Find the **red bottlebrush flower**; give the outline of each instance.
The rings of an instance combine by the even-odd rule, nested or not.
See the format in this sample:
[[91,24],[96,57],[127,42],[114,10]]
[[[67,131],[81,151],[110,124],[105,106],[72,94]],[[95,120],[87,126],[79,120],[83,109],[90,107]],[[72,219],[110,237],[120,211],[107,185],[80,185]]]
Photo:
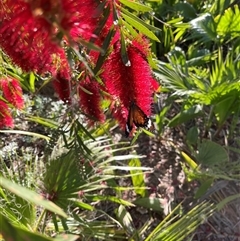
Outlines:
[[19,109],[23,108],[24,105],[24,101],[22,95],[23,93],[18,81],[16,79],[10,78],[2,78],[4,79],[0,79],[0,89],[2,90],[4,98],[14,106]]
[[0,128],[8,126],[6,127],[13,127],[13,120],[11,115],[10,110],[7,104],[4,102],[0,100]]
[[[84,112],[91,117],[93,117],[95,120],[90,121],[88,124],[93,125],[96,120],[102,122],[104,121],[105,117],[102,110],[100,105],[101,101],[101,98],[99,90],[100,90],[100,87],[97,81],[91,81],[88,76],[85,80],[80,82],[78,87],[78,91],[80,99],[80,105]],[[90,92],[91,93],[87,93],[86,90]]]
[[14,62],[27,72],[34,71],[41,74],[42,73],[49,72],[54,75],[57,73],[60,64],[56,65],[56,59],[58,59],[58,64],[66,60],[66,56],[62,54],[62,50],[57,43],[52,40],[52,36],[54,31],[52,24],[40,15],[35,16],[28,2],[21,0],[7,0],[1,5],[0,12],[0,45],[12,59]]
[[70,75],[68,71],[68,70],[63,71],[64,69],[61,70],[61,71],[57,73],[53,80],[53,84],[54,88],[60,99],[69,104],[71,103],[71,88]]
[[115,102],[113,99],[111,106],[110,104],[110,109],[113,117],[117,120],[118,120],[119,124],[120,125],[122,129],[124,129],[126,125],[126,121],[128,116],[128,109],[122,105],[121,106],[117,106],[116,107]]
[[80,37],[86,40],[88,40],[92,37],[96,37],[93,33],[98,23],[101,12],[97,11],[97,7],[99,3],[95,0],[84,0],[80,1],[72,0],[62,0],[61,2],[62,18],[60,24],[63,29],[68,32],[73,39],[76,40]]
[[[128,110],[132,101],[136,103],[146,115],[150,115],[151,111],[152,93],[152,81],[151,70],[149,65],[146,59],[148,47],[148,44],[144,39],[140,44],[139,39],[133,41],[131,45],[129,45],[127,49],[128,57],[131,63],[131,66],[126,66],[123,62],[121,56],[120,43],[116,42],[114,45],[114,49],[107,60],[104,65],[104,71],[102,76],[105,81],[107,91],[116,99],[120,100],[121,104]],[[117,119],[121,122],[126,122],[127,118],[127,114],[123,114],[121,118]]]
[[152,78],[151,83],[152,88],[153,92],[160,92],[160,88],[161,88],[160,84],[156,81],[157,80]]

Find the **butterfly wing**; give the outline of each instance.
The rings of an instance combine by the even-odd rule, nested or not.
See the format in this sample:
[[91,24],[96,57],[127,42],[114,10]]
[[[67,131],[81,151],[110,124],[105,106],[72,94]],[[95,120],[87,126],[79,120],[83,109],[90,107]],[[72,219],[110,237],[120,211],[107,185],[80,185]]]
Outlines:
[[132,108],[133,122],[134,123],[136,127],[146,127],[148,123],[149,119],[146,114],[142,111],[140,107],[134,103],[132,106]]
[[133,128],[133,124],[137,127],[142,127],[152,131],[154,130],[154,127],[150,119],[142,110],[138,105],[133,102],[132,101],[129,111],[128,118],[125,131],[126,137],[128,137],[130,133]]

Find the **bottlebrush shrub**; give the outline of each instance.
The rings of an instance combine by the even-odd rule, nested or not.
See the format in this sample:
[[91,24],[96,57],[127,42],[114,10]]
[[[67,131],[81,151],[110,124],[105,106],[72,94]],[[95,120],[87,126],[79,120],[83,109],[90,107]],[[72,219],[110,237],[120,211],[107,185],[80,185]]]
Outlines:
[[[147,62],[147,57],[149,53],[149,43],[140,35],[134,39],[130,36],[126,37],[128,40],[127,53],[132,66],[127,66],[122,62],[121,53],[120,34],[118,26],[113,24],[113,3],[118,12],[120,4],[118,1],[107,0],[103,12],[100,11],[99,5],[104,3],[99,0],[6,0],[1,4],[0,13],[0,45],[13,61],[26,72],[33,71],[40,75],[47,73],[52,74],[53,85],[60,98],[70,104],[71,102],[71,91],[76,85],[79,97],[80,108],[89,116],[97,120],[102,122],[105,118],[100,104],[102,97],[99,92],[100,88],[110,94],[112,101],[117,101],[120,105],[111,105],[113,116],[121,123],[126,122],[128,111],[131,101],[134,101],[143,110],[146,115],[150,115],[151,111],[152,93],[157,87],[156,81],[151,77],[151,69]],[[98,82],[94,80],[84,64],[77,64],[81,67],[73,72],[70,66],[65,51],[69,47],[76,49],[81,45],[82,41],[88,42],[90,39],[97,45],[102,46],[106,37],[113,26],[117,32],[112,40],[108,50],[108,56],[100,71],[100,77],[102,77],[105,86],[99,86]],[[89,51],[85,52],[87,57],[85,61],[89,61],[89,66],[94,67],[99,56],[99,52]],[[10,102],[18,108],[22,105],[17,98],[17,93]],[[77,85],[79,72],[83,76],[88,76]],[[72,66],[76,66],[73,61],[78,61],[74,56],[71,60]],[[105,22],[103,27],[99,29],[102,18]],[[64,49],[62,45],[63,39],[66,43]],[[10,97],[10,94],[6,94],[6,99]],[[83,90],[85,89],[92,94],[87,93]],[[120,11],[117,15],[121,16]]]

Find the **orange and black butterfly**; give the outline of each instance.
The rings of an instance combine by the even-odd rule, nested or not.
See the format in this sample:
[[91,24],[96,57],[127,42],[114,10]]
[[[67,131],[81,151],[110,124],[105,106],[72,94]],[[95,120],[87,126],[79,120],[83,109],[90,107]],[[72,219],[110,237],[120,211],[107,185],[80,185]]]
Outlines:
[[132,101],[130,107],[128,115],[128,117],[125,130],[126,137],[128,137],[133,128],[133,124],[137,127],[142,127],[147,129],[151,131],[153,131],[154,127],[151,120],[143,111],[134,101]]

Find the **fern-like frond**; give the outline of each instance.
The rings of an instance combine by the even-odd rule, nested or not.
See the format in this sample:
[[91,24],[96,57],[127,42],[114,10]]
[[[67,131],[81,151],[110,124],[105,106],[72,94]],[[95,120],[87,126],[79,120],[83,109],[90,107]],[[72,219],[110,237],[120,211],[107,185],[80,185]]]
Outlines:
[[240,19],[240,15],[239,6],[235,4],[233,8],[228,8],[224,13],[221,17],[221,15],[217,16],[215,20],[218,24],[217,25],[217,34],[223,38],[227,41],[229,41],[237,37],[238,39],[240,32],[240,24],[239,26]]

